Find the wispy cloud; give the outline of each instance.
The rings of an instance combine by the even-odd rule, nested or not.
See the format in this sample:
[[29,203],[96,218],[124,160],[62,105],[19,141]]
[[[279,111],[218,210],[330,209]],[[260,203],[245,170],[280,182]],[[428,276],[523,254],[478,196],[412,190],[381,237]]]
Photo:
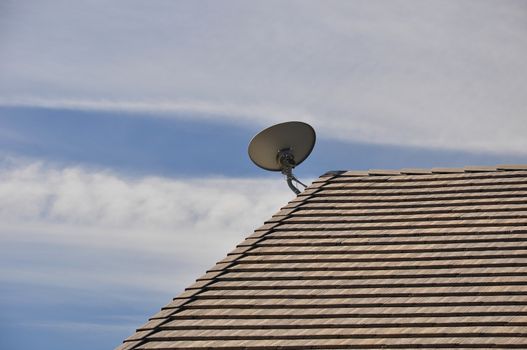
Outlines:
[[[84,348],[116,345],[164,304],[190,284],[291,198],[292,194],[281,180],[222,178],[179,179],[163,177],[130,177],[113,171],[59,166],[43,162],[14,158],[0,161],[0,306],[3,311],[0,318],[2,346],[9,348],[26,348],[37,344],[66,349],[81,341]],[[23,332],[25,339],[18,339]]]
[[[182,180],[154,177],[132,179],[105,171],[87,170],[75,167],[56,168],[34,161],[34,163],[4,165],[0,172],[0,227],[2,266],[0,278],[4,282],[26,282],[66,287],[109,288],[124,286],[177,291],[196,277],[198,266],[203,271],[219,259],[244,237],[248,235],[292,196],[280,180],[214,179]],[[179,282],[169,276],[180,276]]]
[[7,17],[3,19],[5,30],[0,58],[2,104],[34,105],[71,108],[166,112],[182,111],[217,118],[266,124],[285,119],[302,119],[314,124],[321,133],[336,138],[356,141],[491,152],[508,152],[524,154],[527,148],[526,131],[527,70],[523,61],[527,54],[527,7],[523,1],[397,1],[366,2],[360,1],[290,1],[249,3],[241,1],[196,3],[164,1],[87,2],[73,6],[66,1],[11,2]]
[[60,99],[36,97],[0,97],[0,106],[7,107],[30,107],[54,109],[63,109],[95,111],[126,112],[136,114],[149,114],[157,117],[174,118],[177,113],[177,118],[182,118],[186,115],[189,118],[215,119],[220,118],[233,121],[243,121],[250,117],[256,118],[256,122],[275,121],[281,121],[286,117],[294,119],[315,119],[303,111],[262,104],[258,105],[239,105],[223,102],[216,103],[204,100],[200,101],[150,100],[119,100],[99,99],[95,100],[85,99]]

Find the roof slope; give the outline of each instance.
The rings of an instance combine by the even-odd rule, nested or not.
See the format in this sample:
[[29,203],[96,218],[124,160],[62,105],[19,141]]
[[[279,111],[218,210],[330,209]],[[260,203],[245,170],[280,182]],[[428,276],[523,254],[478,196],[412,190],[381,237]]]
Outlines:
[[354,172],[334,172],[322,176],[251,235],[226,257],[166,306],[121,345],[120,349],[354,349],[527,348],[527,166],[504,166],[496,168],[481,168]]

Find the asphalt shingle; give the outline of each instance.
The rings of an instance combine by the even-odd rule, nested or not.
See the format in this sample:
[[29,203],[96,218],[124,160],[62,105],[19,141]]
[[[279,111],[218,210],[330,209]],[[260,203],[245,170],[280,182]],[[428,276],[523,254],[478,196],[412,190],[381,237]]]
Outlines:
[[504,349],[527,348],[527,165],[512,165],[495,167],[468,167],[461,169],[415,169],[329,172],[323,175],[181,294],[137,330],[119,349],[431,349],[447,348],[468,349]]

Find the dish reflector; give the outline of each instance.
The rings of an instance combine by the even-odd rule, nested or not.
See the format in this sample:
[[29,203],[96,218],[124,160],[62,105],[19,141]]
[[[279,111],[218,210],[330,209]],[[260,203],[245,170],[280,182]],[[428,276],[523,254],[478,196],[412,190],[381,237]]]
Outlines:
[[313,149],[316,139],[316,135],[314,129],[307,123],[296,121],[292,121],[274,125],[262,131],[253,137],[249,145],[248,151],[250,159],[258,166],[264,169],[272,171],[282,171],[284,167],[280,157],[283,152],[287,152],[287,156],[291,156],[294,163],[290,164],[292,169],[307,158]]

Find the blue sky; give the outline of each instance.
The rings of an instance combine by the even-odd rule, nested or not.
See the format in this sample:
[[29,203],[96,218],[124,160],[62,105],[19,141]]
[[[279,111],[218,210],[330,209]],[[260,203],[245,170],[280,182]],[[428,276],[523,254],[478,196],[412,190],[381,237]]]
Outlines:
[[294,196],[278,174],[264,172],[251,163],[245,151],[252,136],[262,128],[286,120],[303,120],[315,126],[318,139],[312,155],[295,173],[307,182],[329,170],[510,164],[525,163],[527,152],[527,66],[527,7],[523,1],[223,1],[84,1],[3,1],[0,6],[0,269],[0,348],[111,349]]

